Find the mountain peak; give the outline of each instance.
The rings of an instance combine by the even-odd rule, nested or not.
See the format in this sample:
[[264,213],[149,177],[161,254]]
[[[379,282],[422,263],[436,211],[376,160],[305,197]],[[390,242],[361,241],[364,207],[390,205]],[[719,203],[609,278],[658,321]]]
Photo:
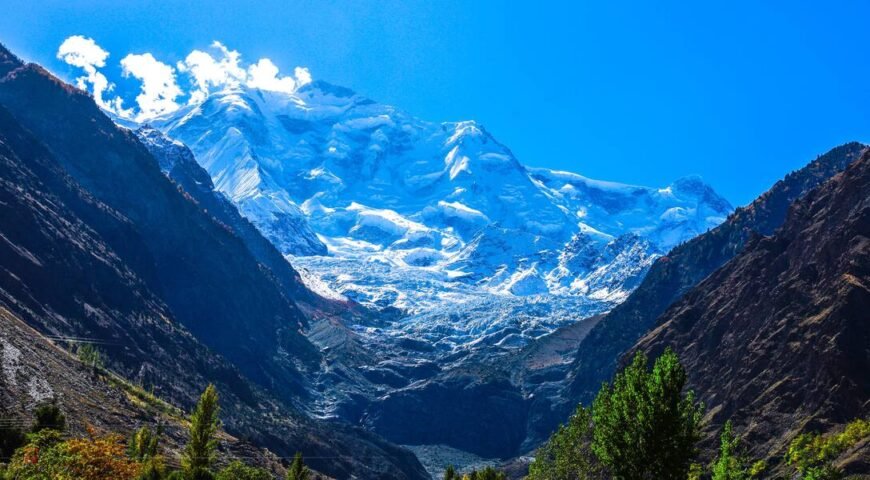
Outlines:
[[296,93],[303,94],[309,92],[317,91],[323,94],[329,95],[340,98],[348,98],[358,95],[355,91],[346,87],[336,85],[323,80],[315,80],[304,85],[297,89]]
[[0,42],[0,77],[4,76],[11,71],[23,65],[23,62],[18,57],[13,54]]

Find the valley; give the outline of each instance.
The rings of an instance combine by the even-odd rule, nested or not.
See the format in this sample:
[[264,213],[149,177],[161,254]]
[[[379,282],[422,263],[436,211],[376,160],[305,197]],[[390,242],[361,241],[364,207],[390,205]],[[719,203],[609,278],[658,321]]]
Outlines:
[[[162,478],[233,478],[250,465],[267,477],[304,478],[302,461],[318,479],[440,479],[449,465],[488,479],[515,478],[687,478],[714,478],[732,427],[746,447],[735,465],[755,458],[758,472],[738,478],[812,478],[795,463],[823,441],[830,441],[824,460],[836,474],[870,475],[867,417],[870,412],[870,148],[858,141],[841,144],[791,172],[747,205],[736,208],[697,175],[679,176],[664,186],[643,186],[593,179],[568,171],[527,166],[477,121],[431,122],[306,74],[279,88],[231,80],[208,84],[185,104],[150,116],[132,117],[96,96],[0,46],[0,415],[9,468],[24,470],[40,463],[21,453],[45,440],[34,436],[9,447],[47,404],[67,418],[50,448],[71,448],[76,441],[132,443],[143,428],[160,432]],[[129,450],[124,465],[141,473],[155,459]],[[795,450],[813,432],[823,432],[807,450]],[[209,430],[203,447],[197,447],[196,426]],[[190,466],[208,456],[205,474]],[[568,476],[552,473],[567,465],[578,470]],[[682,457],[668,464],[678,444]]]

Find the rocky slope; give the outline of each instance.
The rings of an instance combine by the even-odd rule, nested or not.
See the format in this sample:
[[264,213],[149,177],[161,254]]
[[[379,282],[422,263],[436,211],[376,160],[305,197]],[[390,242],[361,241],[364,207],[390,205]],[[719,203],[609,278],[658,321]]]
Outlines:
[[783,225],[771,236],[753,238],[738,255],[685,294],[658,319],[659,325],[639,341],[636,348],[656,355],[666,347],[674,348],[688,372],[690,385],[707,405],[707,446],[715,444],[716,431],[728,418],[733,420],[756,456],[781,455],[792,437],[803,430],[824,431],[870,413],[870,297],[870,154],[865,153],[841,173],[793,204]]
[[[89,96],[60,82],[38,66],[22,64],[6,50],[0,49],[0,182],[2,189],[0,296],[3,307],[43,333],[57,337],[62,344],[84,337],[100,346],[108,356],[110,368],[186,408],[209,380],[218,383],[223,396],[227,428],[287,456],[299,449],[330,460],[314,460],[317,467],[338,478],[419,478],[427,476],[413,455],[357,428],[310,420],[294,407],[310,394],[310,374],[320,369],[321,354],[300,332],[308,320],[290,295],[303,288],[286,263],[283,272],[267,269],[268,250],[255,251],[256,239],[237,236],[238,220],[209,214],[200,202],[160,171],[159,163],[131,132],[120,129],[98,109]],[[309,293],[300,297],[312,306],[317,297]],[[296,289],[284,287],[295,281]]]
[[[2,361],[0,388],[0,403],[5,425],[16,425],[25,430],[33,422],[33,408],[45,402],[55,402],[66,416],[66,431],[76,436],[86,436],[90,427],[101,433],[119,433],[126,436],[142,426],[162,426],[163,433],[161,448],[169,465],[178,467],[183,446],[187,440],[183,412],[145,393],[143,389],[105,372],[97,373],[90,367],[82,364],[52,340],[45,337],[5,309],[0,308],[0,357]],[[236,458],[268,468],[279,475],[284,474],[280,460],[269,452],[222,432],[219,435],[219,458],[222,463]]]
[[[687,291],[740,252],[748,240],[758,235],[770,235],[781,225],[791,204],[811,190],[846,168],[866,147],[857,143],[850,143],[834,149],[785,177],[748,206],[738,209],[721,225],[706,233],[678,246],[656,261],[637,289],[621,304],[608,313],[579,346],[571,368],[568,390],[555,398],[553,405],[558,415],[538,424],[546,427],[537,434],[539,439],[544,439],[559,420],[567,416],[578,402],[589,403],[602,382],[611,378],[617,367],[618,360],[638,339],[655,326],[657,317]],[[551,407],[544,406],[544,414]]]

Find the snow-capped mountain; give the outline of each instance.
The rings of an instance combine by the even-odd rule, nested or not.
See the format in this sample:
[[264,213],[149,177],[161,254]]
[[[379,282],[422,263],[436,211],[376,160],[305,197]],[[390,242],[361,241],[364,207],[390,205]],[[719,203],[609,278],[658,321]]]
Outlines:
[[[238,87],[211,94],[204,102],[186,107],[153,125],[189,146],[221,192],[292,261],[310,287],[327,296],[346,297],[380,308],[396,307],[411,316],[387,335],[437,331],[435,341],[450,337],[458,329],[457,343],[479,339],[481,330],[447,312],[486,305],[536,304],[555,295],[577,317],[608,309],[631,291],[655,259],[670,248],[720,223],[733,208],[697,177],[683,178],[664,188],[650,188],[593,180],[573,173],[526,167],[476,122],[434,123],[419,120],[393,107],[380,104],[346,89],[318,81],[289,94]],[[537,320],[518,327],[526,334],[543,334],[560,321],[548,313]],[[487,308],[493,322],[500,309]]]

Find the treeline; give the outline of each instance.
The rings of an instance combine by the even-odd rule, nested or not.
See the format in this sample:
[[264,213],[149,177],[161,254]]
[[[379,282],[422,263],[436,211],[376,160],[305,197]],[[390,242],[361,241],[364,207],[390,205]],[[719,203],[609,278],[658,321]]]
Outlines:
[[[237,460],[222,468],[217,468],[219,417],[219,392],[210,384],[202,394],[189,417],[188,440],[181,455],[181,468],[173,471],[167,467],[160,443],[162,432],[160,428],[141,427],[127,439],[116,433],[100,435],[90,427],[86,438],[65,438],[66,419],[59,407],[53,404],[40,405],[35,411],[32,425],[25,431],[20,421],[12,419],[0,419],[0,451],[4,464],[0,465],[0,480],[50,480],[65,479],[90,480],[275,480],[274,475],[266,469],[246,465]],[[297,453],[287,471],[286,480],[316,480],[311,471],[304,465],[301,454]]]
[[[686,373],[674,352],[668,349],[649,370],[647,357],[640,352],[635,355],[631,364],[616,376],[612,383],[603,385],[590,407],[579,406],[567,423],[561,426],[537,452],[529,471],[528,480],[748,480],[760,478],[775,478],[764,461],[749,459],[729,420],[720,434],[720,448],[717,456],[710,466],[697,463],[700,432],[704,405],[696,400],[693,392],[683,393],[687,378]],[[833,463],[840,455],[870,436],[870,421],[856,420],[848,425],[842,433],[824,435],[816,433],[802,434],[792,441],[785,458],[786,465],[792,471],[784,478],[806,480],[838,480],[844,475]]]

